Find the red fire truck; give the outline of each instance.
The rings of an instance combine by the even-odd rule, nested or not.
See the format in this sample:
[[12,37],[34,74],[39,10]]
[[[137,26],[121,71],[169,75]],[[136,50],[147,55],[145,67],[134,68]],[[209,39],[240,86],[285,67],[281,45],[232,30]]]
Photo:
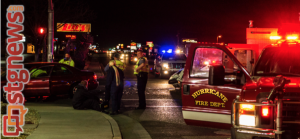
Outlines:
[[289,139],[287,138],[295,139],[300,138],[300,63],[300,48],[298,39],[299,33],[292,36],[288,36],[283,40],[278,36],[277,43],[266,46],[258,59],[258,54],[249,56],[252,62],[255,66],[249,67],[240,60],[238,60],[240,55],[247,58],[247,51],[239,51],[234,52],[223,45],[209,44],[191,44],[188,57],[186,61],[182,85],[182,111],[184,119],[187,124],[211,127],[218,128],[231,129],[233,139],[260,137],[276,138]]

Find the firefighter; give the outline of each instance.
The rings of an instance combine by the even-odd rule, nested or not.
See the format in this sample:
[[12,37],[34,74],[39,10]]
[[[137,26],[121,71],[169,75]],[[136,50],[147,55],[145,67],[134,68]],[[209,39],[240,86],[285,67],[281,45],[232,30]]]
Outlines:
[[[124,83],[124,74],[122,70],[120,68],[116,67],[114,62],[112,61],[110,61],[109,64],[109,68],[107,72],[108,73],[107,75],[106,86],[109,87],[111,103],[112,105],[112,110],[110,113],[110,115],[113,115],[119,112],[120,107],[121,103],[122,92],[120,91],[123,89]],[[106,97],[106,101],[109,101],[108,98]],[[106,112],[107,114],[107,111]]]
[[[124,72],[126,66],[125,63],[121,62],[120,60],[120,56],[118,53],[114,54],[114,57],[113,55],[114,60],[109,61],[114,63],[114,66],[118,67],[120,69]],[[110,90],[111,86],[107,86],[106,84],[105,89],[106,90],[105,93],[106,91],[105,96],[105,100],[106,102],[110,100]],[[123,94],[124,86],[124,84],[122,84],[123,86],[121,86],[119,92],[120,90],[119,94],[120,94],[119,98],[120,100],[118,101],[121,101],[121,98]],[[110,66],[109,65],[108,63],[104,70],[106,72],[108,72]],[[121,107],[118,107],[118,111],[120,108]]]
[[65,53],[65,58],[62,59],[58,62],[61,63],[68,65],[72,67],[74,67],[74,62],[71,58],[69,54],[70,53]]
[[134,68],[134,73],[137,77],[137,85],[139,100],[139,106],[135,109],[144,109],[146,108],[145,91],[148,78],[149,69],[147,57],[143,57],[143,52],[140,50],[138,50],[137,53],[138,60]]
[[97,96],[97,93],[99,93],[99,90],[96,90],[88,91],[88,81],[84,80],[83,79],[80,84],[75,87],[73,91],[74,95],[72,100],[73,108],[76,109],[80,110],[85,109],[92,109],[100,112],[102,111],[100,105],[100,100]]

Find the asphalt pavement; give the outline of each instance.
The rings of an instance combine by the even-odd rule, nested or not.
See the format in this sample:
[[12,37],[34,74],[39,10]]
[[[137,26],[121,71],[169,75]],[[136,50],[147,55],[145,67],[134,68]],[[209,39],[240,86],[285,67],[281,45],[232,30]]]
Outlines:
[[[144,110],[135,110],[134,108],[138,106],[138,98],[136,82],[136,78],[133,74],[134,65],[129,63],[129,57],[122,60],[120,60],[126,63],[126,68],[124,72],[125,76],[125,88],[123,93],[121,109],[122,113],[118,115],[112,117],[116,120],[119,125],[122,134],[124,138],[146,138],[148,133],[151,138],[156,139],[216,139],[226,139],[230,138],[230,131],[228,130],[209,128],[197,126],[186,125],[183,118],[181,110],[182,105],[181,96],[180,90],[176,90],[173,86],[168,84],[168,79],[163,79],[155,78],[154,74],[150,73],[146,89],[146,98],[147,108]],[[94,56],[99,57],[99,62],[103,65],[107,64],[111,56],[110,54],[97,54]],[[105,80],[99,79],[100,84],[104,85]],[[145,131],[138,133],[135,132],[140,129],[145,129]]]

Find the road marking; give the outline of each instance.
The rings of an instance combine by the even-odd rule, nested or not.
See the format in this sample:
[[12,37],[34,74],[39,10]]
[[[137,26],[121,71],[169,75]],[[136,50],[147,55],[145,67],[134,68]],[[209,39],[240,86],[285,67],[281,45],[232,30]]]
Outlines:
[[[148,107],[154,108],[157,107],[183,107],[181,106],[145,106]],[[124,105],[124,107],[137,107],[139,105]]]
[[[148,100],[180,100],[178,99],[145,99]],[[124,100],[129,100],[127,101],[134,100],[140,100],[138,99],[121,99]]]

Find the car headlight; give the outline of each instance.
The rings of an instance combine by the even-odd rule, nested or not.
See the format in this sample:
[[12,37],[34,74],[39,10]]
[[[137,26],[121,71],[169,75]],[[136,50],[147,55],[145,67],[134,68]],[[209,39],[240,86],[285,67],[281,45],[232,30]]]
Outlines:
[[168,68],[168,64],[166,62],[165,64],[164,62],[163,67]]
[[137,58],[134,58],[134,61],[137,61]]
[[239,115],[239,123],[240,125],[249,126],[255,126],[255,105],[247,104],[240,104]]

